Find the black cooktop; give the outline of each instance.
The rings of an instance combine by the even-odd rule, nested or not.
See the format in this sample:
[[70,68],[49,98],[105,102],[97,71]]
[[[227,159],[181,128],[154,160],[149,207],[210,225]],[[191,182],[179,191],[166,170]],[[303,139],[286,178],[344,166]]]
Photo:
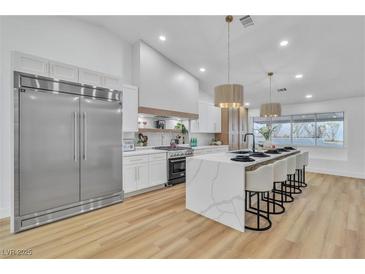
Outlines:
[[240,150],[238,151],[234,151],[231,153],[238,154],[247,154],[253,151],[249,150]]
[[287,147],[284,147],[284,149],[291,150],[297,150],[294,148],[289,146],[285,146]]
[[154,147],[154,149],[163,150],[170,151],[185,150],[192,149],[189,147],[180,147],[164,146],[160,146],[158,147]]
[[254,153],[250,153],[249,156],[262,158],[266,157],[270,157],[271,156],[267,154],[262,152],[252,152]]
[[276,149],[274,150],[269,150],[265,151],[265,153],[270,154],[281,154],[281,152]]
[[231,158],[232,161],[243,162],[252,162],[256,160],[248,156],[239,156],[241,155],[237,156],[233,158]]

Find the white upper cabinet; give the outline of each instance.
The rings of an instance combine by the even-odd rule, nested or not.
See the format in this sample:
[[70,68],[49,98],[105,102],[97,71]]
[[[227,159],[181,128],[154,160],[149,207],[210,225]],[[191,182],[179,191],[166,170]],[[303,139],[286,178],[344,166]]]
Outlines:
[[101,87],[103,86],[103,75],[100,73],[86,69],[79,68],[79,82],[84,84]]
[[46,59],[30,55],[17,52],[14,52],[13,59],[14,70],[27,73],[34,74],[42,76],[49,77],[49,61]]
[[19,52],[13,52],[13,64],[14,70],[27,73],[34,74],[42,76],[55,78],[59,80],[71,81],[72,82],[77,82],[94,86],[103,87],[111,89],[121,90],[122,86],[121,79],[113,75],[109,75],[94,71],[63,63]]
[[197,120],[193,120],[191,123],[191,132],[194,133],[220,133],[221,131],[221,109],[211,104],[203,102],[199,102],[199,119]]
[[123,107],[123,132],[137,132],[138,130],[138,88],[133,86],[129,86],[125,85],[122,89],[123,93],[122,99]]
[[50,77],[63,80],[75,82],[78,82],[79,75],[78,74],[78,68],[75,66],[70,65],[52,61],[49,64],[49,73]]
[[109,75],[104,75],[103,78],[103,87],[109,88],[110,89],[121,90],[122,86],[121,79],[117,77]]

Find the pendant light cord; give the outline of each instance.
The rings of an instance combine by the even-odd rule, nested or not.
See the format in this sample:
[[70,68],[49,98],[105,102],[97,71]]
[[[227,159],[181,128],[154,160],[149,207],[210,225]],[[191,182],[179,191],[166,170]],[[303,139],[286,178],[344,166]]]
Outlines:
[[230,22],[226,23],[228,24],[228,36],[227,34],[228,41],[227,46],[228,44],[227,51],[227,73],[228,83],[230,83]]

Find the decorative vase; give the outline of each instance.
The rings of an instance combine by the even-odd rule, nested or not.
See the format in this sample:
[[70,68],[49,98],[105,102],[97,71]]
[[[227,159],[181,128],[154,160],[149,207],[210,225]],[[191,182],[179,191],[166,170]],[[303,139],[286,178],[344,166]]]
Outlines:
[[265,149],[269,149],[272,148],[272,141],[270,140],[265,140],[263,146]]

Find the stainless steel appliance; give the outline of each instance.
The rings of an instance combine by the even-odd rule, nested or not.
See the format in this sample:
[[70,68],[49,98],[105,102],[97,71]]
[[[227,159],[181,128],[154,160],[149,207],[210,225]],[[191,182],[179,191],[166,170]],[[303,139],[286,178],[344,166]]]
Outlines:
[[23,73],[14,72],[15,130],[15,177],[13,231],[17,232],[98,208],[123,201],[122,178],[122,152],[121,148],[122,132],[122,117],[121,92],[52,79]]
[[167,152],[168,177],[168,181],[167,185],[174,185],[176,184],[185,182],[186,174],[186,157],[192,156],[193,154],[193,150],[189,147],[180,147],[166,146],[162,146],[160,147],[155,147],[155,149],[166,150]]
[[134,139],[123,139],[123,144],[122,149],[123,147],[123,152],[132,151],[136,150],[135,149],[135,143]]

